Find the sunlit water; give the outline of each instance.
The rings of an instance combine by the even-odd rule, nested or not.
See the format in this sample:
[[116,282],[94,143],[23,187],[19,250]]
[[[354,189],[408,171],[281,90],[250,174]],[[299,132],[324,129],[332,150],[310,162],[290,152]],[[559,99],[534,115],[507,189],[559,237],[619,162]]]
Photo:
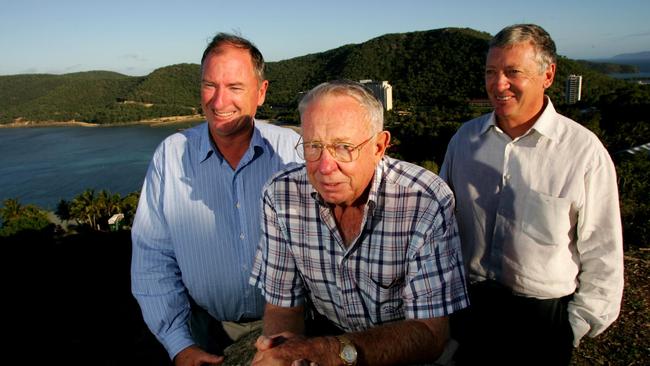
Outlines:
[[21,204],[35,204],[45,209],[54,210],[58,202],[62,199],[70,200],[86,189],[105,190],[124,195],[140,189],[151,157],[156,147],[163,139],[186,125],[168,125],[161,127],[151,127],[144,125],[120,127],[57,127],[0,129],[0,201],[10,198],[18,198]]

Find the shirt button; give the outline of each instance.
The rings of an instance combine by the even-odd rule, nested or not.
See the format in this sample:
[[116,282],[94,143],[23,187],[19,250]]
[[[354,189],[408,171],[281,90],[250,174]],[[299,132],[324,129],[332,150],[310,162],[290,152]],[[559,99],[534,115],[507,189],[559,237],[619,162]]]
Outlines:
[[240,239],[243,240],[245,236],[244,237],[244,233],[240,233]]
[[240,208],[240,204],[238,201],[235,206],[238,210]]

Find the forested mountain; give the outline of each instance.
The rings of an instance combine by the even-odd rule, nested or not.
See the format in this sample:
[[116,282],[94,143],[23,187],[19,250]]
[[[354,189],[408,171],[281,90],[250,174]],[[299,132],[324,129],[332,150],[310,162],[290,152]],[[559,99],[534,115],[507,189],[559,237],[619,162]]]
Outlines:
[[[393,87],[395,109],[436,110],[463,109],[469,100],[484,97],[483,80],[484,62],[489,34],[470,29],[446,28],[436,30],[384,35],[360,44],[346,45],[332,50],[267,64],[267,77],[270,81],[266,107],[259,113],[266,118],[282,118],[278,111],[294,111],[301,94],[321,82],[338,78],[387,80]],[[0,123],[8,123],[19,120],[40,121],[83,121],[99,123],[110,123],[134,121],[157,117],[193,114],[199,112],[199,90],[200,66],[195,64],[179,64],[161,68],[144,77],[133,77],[111,72],[98,71],[59,75],[40,74],[0,76]],[[623,84],[578,62],[560,57],[556,81],[549,93],[555,102],[562,103],[566,76],[571,73],[583,74],[583,101],[593,103]]]
[[154,71],[150,74],[129,93],[127,97],[128,100],[146,103],[175,105],[200,107],[200,92],[199,88],[200,76],[200,66],[196,64],[179,64],[161,68]]
[[324,81],[339,78],[358,80],[364,79],[387,80],[393,87],[393,97],[397,106],[432,105],[456,98],[465,99],[483,96],[482,80],[484,60],[489,35],[469,29],[446,28],[437,30],[385,35],[357,45],[347,45],[321,53],[308,55],[280,62],[268,63],[268,75],[271,85],[269,89],[269,101],[273,104],[288,104],[295,101],[300,91],[305,91]]
[[[191,104],[183,104],[187,97],[175,104],[175,97],[169,97],[165,93],[182,96],[189,83],[172,72],[168,78],[159,78],[157,70],[146,77],[133,77],[107,71],[95,71],[61,75],[34,74],[22,75],[0,76],[0,123],[7,123],[20,120],[35,121],[81,121],[99,123],[109,123],[133,121],[156,117],[192,114],[198,104],[198,81],[189,89],[196,89],[196,102]],[[148,98],[134,100],[129,98],[147,94]],[[155,86],[157,80],[164,80],[160,87]],[[176,71],[174,67],[160,68]]]

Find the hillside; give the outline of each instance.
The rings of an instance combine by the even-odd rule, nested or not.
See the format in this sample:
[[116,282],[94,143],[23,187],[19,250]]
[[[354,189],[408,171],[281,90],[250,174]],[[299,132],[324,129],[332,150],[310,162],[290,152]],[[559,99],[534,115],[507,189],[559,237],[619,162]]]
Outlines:
[[[270,81],[266,106],[260,113],[266,118],[282,118],[276,112],[270,113],[271,109],[293,111],[302,92],[324,81],[339,78],[388,80],[393,87],[394,104],[398,108],[418,107],[422,110],[466,105],[469,99],[484,98],[483,75],[484,62],[489,34],[466,28],[446,28],[434,30],[384,35],[360,44],[345,45],[335,49],[267,64],[267,77]],[[110,72],[98,71],[60,75],[22,75],[0,76],[0,123],[10,123],[17,120],[44,121],[82,121],[98,123],[119,123],[160,117],[193,114],[199,111],[199,90],[200,66],[195,64],[179,64],[161,68],[144,77],[133,77]],[[593,102],[622,84],[582,63],[560,57],[556,81],[548,94],[558,102],[562,101],[564,80],[569,73],[583,74],[583,93],[585,102]]]
[[[489,35],[469,29],[446,28],[428,31],[384,35],[360,44],[343,46],[326,52],[299,57],[279,62],[268,64],[268,77],[270,81],[269,100],[271,104],[290,104],[296,100],[300,92],[307,90],[321,82],[338,78],[388,80],[393,87],[393,97],[397,105],[433,105],[455,97],[466,99],[483,96],[482,73]],[[458,82],[462,76],[463,82]]]
[[[167,116],[195,114],[199,106],[198,65],[176,65],[156,70],[146,77],[133,77],[111,72],[97,71],[59,75],[35,74],[0,76],[0,123],[9,123],[18,120],[36,121],[81,121],[97,123],[112,123],[127,122]],[[194,81],[187,75],[196,75]]]

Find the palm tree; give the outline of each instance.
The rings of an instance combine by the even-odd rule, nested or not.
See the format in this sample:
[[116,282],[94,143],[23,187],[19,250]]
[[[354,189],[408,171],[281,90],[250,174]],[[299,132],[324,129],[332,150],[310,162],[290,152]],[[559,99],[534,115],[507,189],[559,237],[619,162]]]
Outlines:
[[121,213],[121,202],[122,200],[120,194],[112,194],[105,190],[101,190],[96,198],[96,205],[98,213],[98,219],[97,226],[102,227],[108,225],[108,220],[113,214]]
[[87,189],[72,200],[70,211],[71,217],[75,219],[79,224],[84,223],[88,225],[93,229],[98,229],[97,222],[99,211],[95,194],[94,189]]
[[72,219],[71,214],[71,204],[68,200],[61,199],[57,205],[57,207],[55,213],[59,218],[60,220],[65,221]]
[[3,203],[4,207],[0,208],[0,217],[3,222],[7,222],[14,218],[16,218],[21,215],[23,208],[19,202],[17,198],[6,199]]

